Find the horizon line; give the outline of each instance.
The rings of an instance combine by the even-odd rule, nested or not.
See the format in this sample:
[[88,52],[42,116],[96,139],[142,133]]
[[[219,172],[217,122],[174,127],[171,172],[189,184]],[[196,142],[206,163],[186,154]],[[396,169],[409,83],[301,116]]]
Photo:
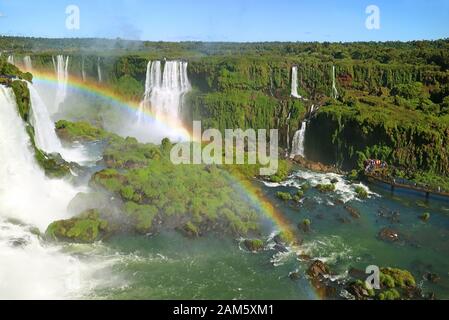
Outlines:
[[417,39],[409,40],[384,40],[380,41],[372,40],[339,41],[322,41],[316,40],[312,41],[296,40],[283,41],[279,40],[249,41],[203,40],[153,40],[127,39],[118,37],[114,38],[110,37],[61,37],[34,36],[14,35],[8,35],[0,34],[0,38],[8,38],[31,39],[40,40],[38,39],[53,40],[92,40],[115,41],[131,42],[152,43],[195,43],[218,44],[272,44],[276,43],[295,44],[321,44],[325,43],[336,44],[370,43],[403,43],[426,42],[449,41],[449,36],[440,38]]

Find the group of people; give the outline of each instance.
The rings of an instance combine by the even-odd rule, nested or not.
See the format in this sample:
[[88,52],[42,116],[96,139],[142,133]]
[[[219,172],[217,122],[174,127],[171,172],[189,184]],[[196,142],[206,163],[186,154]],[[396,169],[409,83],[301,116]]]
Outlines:
[[365,171],[367,172],[371,172],[377,169],[383,169],[387,168],[387,163],[384,161],[379,160],[375,159],[369,159],[365,161]]

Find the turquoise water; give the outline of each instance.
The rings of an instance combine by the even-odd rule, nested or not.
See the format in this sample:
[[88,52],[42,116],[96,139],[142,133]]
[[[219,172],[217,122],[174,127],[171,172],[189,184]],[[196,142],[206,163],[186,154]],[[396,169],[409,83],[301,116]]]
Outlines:
[[[153,236],[117,236],[98,246],[95,250],[82,253],[85,259],[111,260],[109,266],[97,275],[103,279],[108,275],[107,280],[90,292],[87,298],[104,299],[314,299],[318,298],[304,274],[311,262],[299,259],[297,255],[305,255],[327,261],[337,278],[344,279],[350,267],[363,270],[370,265],[398,267],[410,270],[425,293],[434,292],[438,298],[449,298],[449,204],[434,202],[427,203],[418,197],[398,197],[370,185],[370,198],[364,201],[356,200],[353,185],[338,176],[337,192],[324,194],[311,187],[307,192],[301,204],[286,203],[276,198],[276,191],[296,191],[298,186],[305,183],[313,184],[336,176],[303,172],[299,175],[307,178],[294,177],[282,185],[266,185],[259,183],[265,194],[291,222],[295,226],[306,218],[312,221],[311,231],[306,233],[300,231],[299,236],[304,242],[286,253],[280,253],[272,249],[269,232],[265,233],[266,248],[263,252],[253,253],[246,251],[241,244],[241,239],[233,239],[216,235],[194,240],[186,238],[175,232],[166,232]],[[403,240],[394,243],[386,242],[378,238],[379,231],[385,227],[394,228]],[[424,279],[425,272],[437,273],[441,280],[436,285]],[[345,210],[344,205],[349,205],[360,212],[360,218],[354,218]],[[393,221],[388,217],[380,217],[380,212],[387,216],[392,212],[399,213],[399,221]],[[431,212],[431,219],[423,223],[418,217],[425,212]],[[299,272],[300,280],[291,280],[288,275],[292,272]]]
[[[348,198],[352,186],[348,182],[341,188],[346,190],[341,194],[322,194],[311,188],[306,194],[306,198],[300,206],[293,206],[286,204],[278,204],[280,209],[292,221],[299,222],[308,217],[312,222],[312,232],[303,234],[304,240],[301,250],[313,257],[318,257],[328,262],[331,266],[334,272],[342,274],[352,267],[363,270],[370,265],[398,267],[411,271],[424,292],[434,292],[438,298],[449,298],[449,203],[433,201],[426,203],[424,198],[404,195],[391,194],[383,189],[369,186],[372,193],[369,199],[362,201],[354,198],[345,203],[358,210],[361,216],[358,220],[352,217],[338,200]],[[399,232],[400,241],[392,243],[384,241],[378,238],[379,231],[387,227]],[[275,202],[275,191],[293,191],[297,188],[290,186],[265,189],[266,194]],[[441,278],[438,284],[434,284],[424,280],[424,275],[428,272],[435,273]],[[431,215],[429,222],[423,222],[418,217],[428,211]],[[300,179],[292,179],[290,183],[301,184],[308,180]],[[327,175],[311,174],[315,177],[307,181],[321,179]],[[390,219],[396,215],[397,219]]]

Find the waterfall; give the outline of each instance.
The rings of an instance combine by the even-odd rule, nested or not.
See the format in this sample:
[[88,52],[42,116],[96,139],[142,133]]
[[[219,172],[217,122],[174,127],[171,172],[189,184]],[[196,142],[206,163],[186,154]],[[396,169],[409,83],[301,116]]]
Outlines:
[[52,114],[58,111],[61,105],[65,101],[67,94],[67,85],[69,76],[68,72],[69,60],[69,56],[65,57],[62,55],[57,55],[56,64],[53,57],[53,61],[57,77],[58,83],[56,95],[55,100],[54,108]]
[[89,161],[89,159],[86,155],[85,149],[81,146],[69,149],[63,147],[59,139],[56,134],[54,122],[52,121],[47,107],[37,91],[31,83],[27,83],[30,93],[32,109],[31,116],[31,121],[35,130],[35,141],[38,148],[49,154],[54,153],[59,153],[65,161],[83,163]]
[[332,66],[332,92],[334,99],[336,99],[340,96],[339,95],[336,85],[336,71],[335,66]]
[[47,243],[43,243],[40,237],[33,231],[33,227],[37,227],[43,232],[51,221],[68,218],[67,207],[70,201],[79,191],[62,180],[48,179],[36,162],[30,147],[30,141],[23,122],[18,113],[15,98],[11,89],[0,85],[0,136],[0,158],[2,162],[0,170],[0,299],[53,299],[76,298],[90,289],[91,282],[86,277],[94,266],[88,265],[82,262],[76,257],[63,253],[59,246]]
[[290,125],[291,113],[290,111],[287,117],[287,139],[286,143],[287,141],[287,146],[290,146]]
[[9,55],[7,59],[7,62],[14,65],[15,64],[14,61],[14,56],[13,55]]
[[[66,211],[66,206],[77,191],[61,180],[51,180],[47,179],[35,160],[30,148],[30,141],[22,121],[18,114],[16,103],[12,90],[0,85],[0,104],[1,108],[0,117],[1,126],[0,131],[1,136],[0,143],[0,154],[2,161],[0,168],[0,206],[1,214],[15,213],[14,218],[25,221],[39,227],[43,230],[49,223],[61,217]],[[23,202],[25,194],[28,200]]]
[[100,63],[100,58],[98,58],[97,63],[97,68],[98,82],[100,82],[101,84],[102,80],[102,75]]
[[31,57],[29,56],[25,56],[23,59],[24,67],[26,72],[31,72],[33,71]]
[[191,87],[188,78],[187,71],[188,63],[180,61],[165,61],[164,72],[161,72],[161,61],[150,61],[147,66],[145,89],[144,98],[140,106],[138,120],[141,124],[144,120],[144,114],[146,110],[151,110],[157,119],[164,119],[173,122],[175,125],[180,123],[179,115],[182,110],[183,98],[185,94],[189,91]]
[[293,138],[291,154],[291,158],[295,158],[294,157],[299,155],[300,156],[305,157],[305,150],[304,146],[306,129],[307,129],[307,122],[303,121],[301,125],[301,128],[295,134]]
[[82,58],[81,73],[83,82],[87,81],[86,80],[85,65],[85,61],[84,57]]
[[293,66],[292,68],[292,72],[291,89],[291,96],[295,98],[301,99],[302,98],[298,93],[298,68],[297,66]]

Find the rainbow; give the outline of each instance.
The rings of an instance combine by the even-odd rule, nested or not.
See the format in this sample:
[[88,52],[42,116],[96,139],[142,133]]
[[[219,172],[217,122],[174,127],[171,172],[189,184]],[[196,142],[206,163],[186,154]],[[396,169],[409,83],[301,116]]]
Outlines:
[[[142,112],[148,121],[162,126],[173,132],[183,140],[187,141],[191,139],[191,135],[188,129],[184,128],[179,122],[175,122],[171,119],[158,117],[148,108],[140,108],[140,101],[127,100],[106,86],[90,80],[86,80],[70,75],[67,85],[71,91],[79,92],[93,97],[100,98],[109,102],[113,106],[117,107],[124,111],[133,115],[138,111]],[[57,77],[54,73],[43,71],[33,71],[34,80],[38,82],[43,82],[54,86],[58,85],[58,81]]]
[[[140,109],[140,102],[134,101],[128,101],[106,86],[90,80],[85,80],[70,75],[67,85],[70,90],[77,91],[95,97],[104,99],[110,102],[112,106],[117,107],[129,113],[134,114],[139,110],[144,112],[146,117],[153,122],[159,123],[182,136],[187,141],[193,141],[193,137],[189,130],[183,127],[178,123],[174,123],[166,119],[159,119],[149,110],[144,110]],[[278,229],[285,234],[288,239],[294,240],[295,236],[295,232],[290,222],[285,218],[283,214],[276,209],[270,201],[263,195],[262,191],[246,178],[238,176],[235,172],[230,175],[236,183],[241,192],[245,193],[248,197],[269,220],[271,220]],[[53,85],[57,85],[58,81],[56,76],[53,72],[37,71],[33,71],[34,79],[40,82],[44,82]]]

